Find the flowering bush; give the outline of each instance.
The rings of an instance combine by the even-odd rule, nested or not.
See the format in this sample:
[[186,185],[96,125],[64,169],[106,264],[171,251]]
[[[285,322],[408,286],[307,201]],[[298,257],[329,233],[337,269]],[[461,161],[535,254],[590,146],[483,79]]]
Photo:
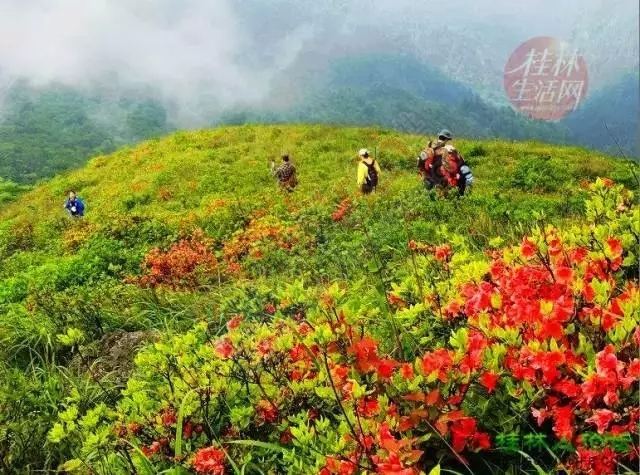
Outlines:
[[342,221],[349,210],[351,206],[351,202],[349,198],[344,198],[339,204],[336,210],[332,213],[331,217],[334,222]]
[[129,277],[126,282],[135,283],[143,287],[167,287],[173,290],[196,290],[203,286],[220,279],[222,270],[212,250],[213,241],[205,236],[201,230],[197,229],[193,233],[191,237],[182,240],[172,245],[169,250],[164,251],[154,248],[146,256],[142,266],[144,271],[143,275],[137,278]]
[[[115,410],[100,412],[101,422],[91,410],[75,424],[58,427],[53,441],[77,436],[82,443],[83,462],[100,474],[116,469],[138,471],[145,465],[161,470],[177,467],[197,473],[232,473],[259,467],[263,472],[338,474],[421,474],[438,465],[466,466],[474,472],[479,455],[501,450],[501,436],[507,431],[527,438],[533,431],[565,444],[551,464],[572,474],[615,473],[617,463],[637,464],[638,446],[640,359],[640,289],[632,279],[639,260],[630,250],[640,239],[640,212],[630,204],[631,195],[615,185],[598,180],[586,205],[587,223],[563,231],[543,222],[515,247],[488,250],[484,258],[474,257],[459,238],[437,245],[410,241],[411,258],[387,296],[394,338],[387,338],[379,331],[385,314],[370,315],[361,295],[344,285],[291,291],[280,305],[265,300],[260,317],[234,315],[220,334],[203,321],[187,334],[167,338],[137,355],[137,369]],[[594,431],[608,441],[628,433],[628,443],[593,446],[588,439]],[[98,445],[89,435],[92,430],[104,435]],[[289,311],[302,301],[304,310]],[[509,453],[503,453],[501,463],[508,463]]]
[[[273,250],[275,248],[290,250],[300,239],[299,234],[296,228],[292,226],[288,227],[276,222],[276,223],[271,222],[267,219],[256,218],[251,221],[246,229],[244,229],[235,234],[224,246],[224,258],[227,263],[238,263],[247,256],[257,259],[263,258],[265,251]],[[270,245],[264,248],[265,243]]]

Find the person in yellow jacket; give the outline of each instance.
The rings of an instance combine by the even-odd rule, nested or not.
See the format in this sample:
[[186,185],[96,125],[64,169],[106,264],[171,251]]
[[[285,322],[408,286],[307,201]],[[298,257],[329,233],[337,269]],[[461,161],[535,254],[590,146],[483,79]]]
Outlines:
[[378,178],[381,172],[380,166],[374,158],[370,157],[369,153],[367,149],[361,149],[359,153],[360,160],[357,173],[357,184],[363,194],[368,194],[375,190],[378,184]]

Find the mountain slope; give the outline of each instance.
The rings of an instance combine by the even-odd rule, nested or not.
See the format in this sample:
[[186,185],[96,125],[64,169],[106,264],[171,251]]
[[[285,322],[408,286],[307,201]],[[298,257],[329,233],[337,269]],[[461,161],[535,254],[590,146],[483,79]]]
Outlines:
[[590,96],[582,105],[562,122],[565,126],[571,130],[570,140],[587,146],[606,151],[614,156],[622,154],[628,157],[640,157],[640,118],[638,114],[640,107],[640,92],[638,86],[639,76],[637,72],[628,74],[616,82]]
[[[110,454],[109,468],[96,468],[96,473],[129,473],[131,469],[111,447],[115,430],[108,424],[118,401],[126,400],[123,388],[128,379],[144,419],[156,413],[155,397],[169,397],[173,390],[141,389],[130,376],[138,344],[161,338],[165,343],[149,347],[180,352],[168,361],[179,361],[193,350],[208,352],[212,344],[179,335],[197,325],[215,337],[232,315],[243,315],[267,325],[277,303],[314,301],[306,292],[322,293],[330,282],[338,289],[348,286],[358,295],[354,309],[392,342],[390,327],[380,320],[393,284],[412,277],[409,248],[416,242],[450,243],[478,280],[486,271],[483,264],[467,264],[487,247],[522,242],[522,232],[543,216],[546,223],[578,223],[583,219],[585,191],[580,182],[604,175],[632,186],[631,163],[572,148],[535,143],[455,141],[473,168],[476,183],[469,195],[460,200],[429,197],[415,174],[415,157],[424,143],[423,137],[376,128],[348,128],[315,125],[245,126],[177,133],[92,159],[85,167],[59,175],[0,208],[0,406],[0,428],[14,444],[0,444],[0,465],[7,474],[57,469],[63,463],[102,466],[101,454]],[[355,189],[356,152],[364,146],[374,150],[383,170],[376,194],[362,198]],[[299,169],[300,186],[291,194],[280,193],[269,172],[269,162],[286,149]],[[68,189],[75,189],[87,204],[85,219],[75,220],[65,216],[62,206]],[[144,352],[138,360],[138,378],[147,364],[165,364]],[[140,445],[146,452],[158,436],[143,433]],[[148,372],[150,378],[165,381],[156,367]],[[440,342],[443,338],[429,334],[420,341]],[[296,315],[316,304],[306,302],[291,315]],[[186,453],[194,448],[189,441],[183,447]],[[92,442],[104,450],[88,448]]]
[[535,139],[550,143],[566,143],[568,130],[561,125],[531,120],[516,113],[509,107],[489,105],[478,97],[472,90],[447,76],[437,69],[423,64],[411,56],[393,54],[348,56],[330,63],[327,70],[307,78],[304,92],[298,95],[296,103],[285,108],[269,107],[239,110],[223,115],[220,120],[222,124],[303,122],[351,125],[377,125],[430,136],[443,127],[451,128],[456,136],[482,138],[499,138],[516,140]]

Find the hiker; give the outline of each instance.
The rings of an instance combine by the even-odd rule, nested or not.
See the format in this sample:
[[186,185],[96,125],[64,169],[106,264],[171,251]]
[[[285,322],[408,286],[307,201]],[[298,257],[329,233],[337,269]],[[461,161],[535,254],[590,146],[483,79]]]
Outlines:
[[380,166],[374,158],[371,158],[367,149],[361,149],[359,152],[360,161],[358,166],[357,177],[357,184],[363,194],[369,194],[377,188],[379,175],[381,172]]
[[457,187],[459,196],[463,196],[466,190],[467,186],[473,184],[473,177],[470,169],[463,158],[452,144],[452,135],[449,130],[444,129],[439,132],[437,141],[435,145],[430,141],[420,155],[417,163],[419,172],[423,178],[425,187],[430,190],[436,187],[443,189],[450,187]]
[[81,199],[77,197],[75,191],[70,191],[68,198],[64,204],[64,208],[69,212],[70,216],[75,217],[80,217],[84,216],[85,205]]
[[271,163],[271,172],[279,181],[280,187],[290,192],[297,186],[296,168],[290,161],[289,154],[283,154],[281,158],[283,163],[278,167],[276,168],[274,160]]

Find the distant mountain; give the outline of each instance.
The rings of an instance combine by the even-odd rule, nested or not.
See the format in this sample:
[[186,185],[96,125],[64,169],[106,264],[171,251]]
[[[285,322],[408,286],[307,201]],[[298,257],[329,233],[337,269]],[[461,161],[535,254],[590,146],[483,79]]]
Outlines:
[[516,140],[535,139],[558,144],[566,143],[568,131],[561,125],[536,121],[521,116],[508,107],[491,105],[483,100],[468,87],[447,77],[444,73],[407,55],[363,55],[351,57],[344,57],[331,63],[329,70],[310,79],[308,90],[301,95],[297,103],[285,110],[276,110],[267,108],[236,111],[222,116],[220,124],[237,124],[249,122],[288,122],[329,123],[347,125],[378,125],[402,131],[432,136],[442,127],[450,128],[457,136],[480,138],[499,138]]
[[123,145],[165,133],[170,130],[164,108],[159,102],[144,96],[133,97],[122,94],[115,98],[102,96],[94,92],[82,91],[59,85],[37,88],[24,81],[18,81],[13,84],[5,95],[0,128],[0,177],[22,183],[32,183],[43,177],[50,177],[62,171],[83,165],[89,157],[110,152]]
[[585,101],[583,105],[565,119],[562,124],[571,130],[569,138],[573,142],[604,151],[616,155],[623,154],[630,157],[640,158],[639,132],[640,128],[639,112],[640,108],[640,97],[638,84],[639,76],[637,71],[627,75],[613,84],[595,93]]
[[[638,71],[640,50],[639,39],[639,2],[630,0],[609,0],[605,2],[592,4],[586,1],[578,21],[573,27],[568,41],[583,52],[589,73],[590,88],[594,91],[598,91],[602,88],[609,88],[610,84],[622,80],[624,76]],[[636,89],[639,84],[636,78]]]

